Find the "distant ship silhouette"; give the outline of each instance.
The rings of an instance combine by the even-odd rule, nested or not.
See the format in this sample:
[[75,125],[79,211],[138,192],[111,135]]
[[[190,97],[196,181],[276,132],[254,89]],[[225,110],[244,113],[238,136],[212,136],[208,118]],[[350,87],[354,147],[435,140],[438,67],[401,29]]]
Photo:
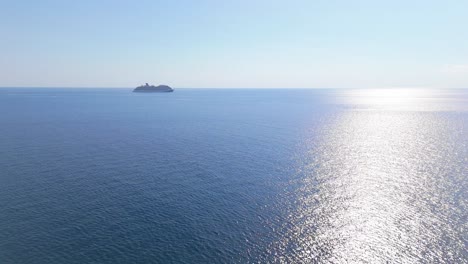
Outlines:
[[173,92],[174,90],[170,87],[166,85],[157,85],[159,86],[150,85],[147,83],[144,85],[142,85],[137,87],[132,91],[135,92]]

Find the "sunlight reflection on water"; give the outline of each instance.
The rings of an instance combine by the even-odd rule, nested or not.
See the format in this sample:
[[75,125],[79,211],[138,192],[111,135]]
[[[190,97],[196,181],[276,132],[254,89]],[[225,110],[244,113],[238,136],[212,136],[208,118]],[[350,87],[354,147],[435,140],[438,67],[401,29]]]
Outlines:
[[[305,175],[301,186],[295,192],[294,211],[289,213],[288,222],[292,227],[287,229],[282,240],[272,246],[276,261],[285,263],[298,262],[345,263],[467,263],[466,240],[466,209],[466,197],[467,153],[466,138],[459,141],[465,133],[463,120],[453,116],[426,112],[437,98],[418,90],[382,91],[351,91],[344,98],[356,105],[367,105],[371,111],[351,111],[335,115],[323,132],[318,147],[315,142],[304,140],[311,146],[300,166],[300,171]],[[457,106],[450,104],[435,107],[439,110]],[[409,108],[426,111],[402,111]],[[458,201],[452,193],[458,193]]]

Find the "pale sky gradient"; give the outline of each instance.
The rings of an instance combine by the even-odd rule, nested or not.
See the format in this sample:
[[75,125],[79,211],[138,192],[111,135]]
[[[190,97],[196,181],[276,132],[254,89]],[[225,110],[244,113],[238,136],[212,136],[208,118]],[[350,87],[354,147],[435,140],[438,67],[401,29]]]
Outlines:
[[238,87],[329,88],[418,87],[439,87],[468,88],[468,0],[394,0],[390,1],[368,0],[292,0],[286,1],[264,0],[170,0],[164,1],[148,0],[138,1],[98,0],[29,0],[0,0],[0,86],[117,87],[133,87],[145,82],[166,84],[176,87]]

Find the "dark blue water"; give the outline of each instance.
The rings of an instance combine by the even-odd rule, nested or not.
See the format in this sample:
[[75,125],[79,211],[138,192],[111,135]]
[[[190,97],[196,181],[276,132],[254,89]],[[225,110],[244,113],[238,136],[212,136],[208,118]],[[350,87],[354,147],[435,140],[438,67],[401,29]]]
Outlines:
[[2,88],[0,94],[0,263],[257,263],[334,263],[353,262],[386,263],[468,263],[467,245],[468,241],[468,90],[462,90],[239,90],[179,89],[170,94],[136,94],[124,89],[48,89]]

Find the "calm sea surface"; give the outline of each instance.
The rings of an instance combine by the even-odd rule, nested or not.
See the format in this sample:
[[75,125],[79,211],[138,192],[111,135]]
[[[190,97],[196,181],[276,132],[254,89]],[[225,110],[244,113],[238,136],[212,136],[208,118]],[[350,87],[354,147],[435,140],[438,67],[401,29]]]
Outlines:
[[172,94],[136,94],[127,89],[51,89],[1,88],[0,93],[0,264],[37,263],[43,264],[66,263],[468,263],[468,90],[280,90],[178,89]]

